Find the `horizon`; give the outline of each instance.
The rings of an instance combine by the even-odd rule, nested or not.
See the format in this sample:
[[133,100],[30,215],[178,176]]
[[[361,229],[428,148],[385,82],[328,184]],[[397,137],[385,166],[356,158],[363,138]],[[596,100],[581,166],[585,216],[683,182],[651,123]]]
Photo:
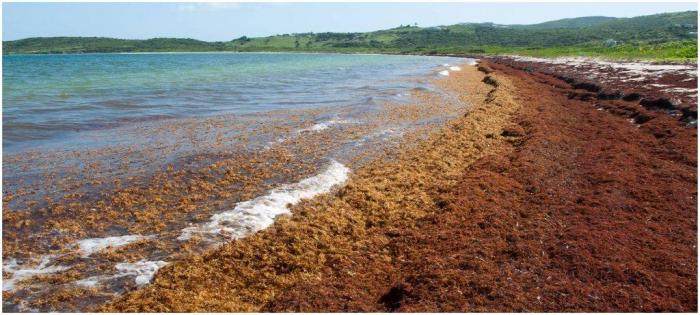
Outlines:
[[[233,40],[242,36],[259,37],[296,33],[349,32],[369,32],[417,23],[420,28],[465,23],[493,23],[502,25],[535,24],[563,19],[597,16],[622,18],[697,10],[696,3],[627,3],[389,3],[141,3],[3,3],[3,42],[36,37],[101,37],[142,40],[156,38],[189,38],[208,42]],[[488,16],[487,12],[497,12],[500,14]],[[508,11],[503,11],[507,5]]]

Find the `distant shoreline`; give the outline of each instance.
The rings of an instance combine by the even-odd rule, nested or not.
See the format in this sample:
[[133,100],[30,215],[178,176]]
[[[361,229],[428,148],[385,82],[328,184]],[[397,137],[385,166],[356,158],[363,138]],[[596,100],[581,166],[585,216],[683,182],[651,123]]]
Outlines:
[[[480,59],[494,57],[520,56],[527,57],[538,57],[534,56],[515,54],[470,54],[466,53],[462,54],[458,53],[436,54],[406,53],[394,53],[390,52],[378,53],[352,52],[334,52],[312,51],[175,51],[169,52],[153,51],[151,52],[99,52],[77,53],[15,53],[3,54],[3,56],[37,56],[84,55],[149,55],[172,54],[200,54],[204,55],[209,54],[323,54],[346,55],[382,55],[405,56],[419,56],[442,57],[465,58]],[[564,58],[579,58],[604,61],[617,62],[647,62],[655,64],[697,64],[697,59],[677,60],[662,60],[642,58],[613,58],[571,55],[554,56],[540,57],[545,59]]]
[[395,53],[387,52],[383,53],[351,52],[299,51],[289,50],[291,51],[156,51],[134,52],[88,52],[82,53],[78,52],[60,53],[4,53],[3,56],[30,56],[53,55],[87,55],[110,54],[136,55],[155,54],[328,54],[351,55],[395,55],[418,56],[429,56],[471,58],[481,55],[457,54],[430,54],[408,53]]

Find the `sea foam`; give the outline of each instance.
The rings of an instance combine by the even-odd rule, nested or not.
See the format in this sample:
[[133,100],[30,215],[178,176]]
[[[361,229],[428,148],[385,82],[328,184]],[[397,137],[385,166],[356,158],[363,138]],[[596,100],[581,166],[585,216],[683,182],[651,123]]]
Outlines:
[[79,249],[83,257],[87,257],[93,254],[109,247],[119,247],[124,246],[136,241],[152,238],[154,236],[128,235],[123,236],[119,236],[100,238],[93,238],[80,240],[74,243]]
[[3,291],[13,290],[16,283],[34,276],[36,275],[47,274],[63,271],[68,269],[71,267],[63,266],[47,266],[55,256],[52,255],[41,256],[39,264],[34,266],[24,265],[19,265],[16,259],[9,259],[3,263],[3,273],[10,273],[13,275],[8,279],[3,279]]
[[447,70],[443,70],[439,72],[439,74],[445,76],[449,76],[449,71]]
[[231,239],[238,239],[263,229],[273,224],[276,217],[283,214],[290,214],[288,204],[295,204],[303,199],[307,199],[323,193],[329,192],[333,186],[343,183],[347,180],[350,170],[342,164],[332,160],[330,166],[323,172],[312,177],[306,178],[299,182],[282,186],[272,190],[266,195],[250,200],[238,203],[234,209],[217,214],[211,217],[210,221],[204,224],[183,229],[177,240],[188,240],[195,234],[206,236],[211,235],[215,236],[222,235]]
[[302,132],[316,132],[324,130],[334,125],[341,124],[349,123],[349,122],[345,120],[333,119],[331,120],[317,123],[310,127],[299,130],[300,134]]
[[342,124],[346,124],[353,123],[352,121],[337,119],[332,119],[330,120],[316,123],[309,127],[301,129],[296,130],[291,136],[286,136],[276,139],[278,140],[268,142],[263,148],[265,150],[269,150],[275,145],[282,143],[295,137],[307,133],[313,133],[320,132],[329,128],[335,125]]
[[163,261],[148,261],[143,260],[133,263],[120,263],[114,266],[119,272],[118,276],[135,276],[135,282],[137,286],[142,286],[148,284],[158,270],[168,264]]
[[108,280],[130,276],[135,276],[134,280],[137,286],[140,287],[149,283],[157,271],[164,266],[167,265],[167,262],[161,261],[150,261],[142,260],[132,263],[125,262],[116,264],[115,267],[117,273],[112,275],[94,276],[73,282],[77,285],[85,287],[96,287],[101,283]]
[[[27,263],[20,266],[16,259],[8,259],[3,264],[3,272],[12,274],[11,278],[7,279],[3,279],[3,291],[13,290],[16,283],[37,275],[48,274],[54,273],[70,269],[72,266],[47,266],[57,257],[54,255],[46,255],[39,257],[39,262],[35,264]],[[151,238],[155,236],[128,235],[102,238],[93,238],[76,241],[73,246],[77,248],[83,257],[87,257],[108,247],[120,247],[139,240]],[[97,283],[97,278],[83,279],[81,285],[86,286]]]

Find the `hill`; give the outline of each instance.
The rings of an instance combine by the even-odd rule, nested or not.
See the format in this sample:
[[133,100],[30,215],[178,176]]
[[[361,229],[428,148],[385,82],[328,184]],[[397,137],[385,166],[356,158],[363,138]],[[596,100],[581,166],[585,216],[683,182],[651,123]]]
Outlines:
[[159,52],[164,51],[212,51],[225,49],[222,43],[213,43],[191,39],[165,38],[157,38],[145,40],[136,40],[120,39],[100,37],[38,37],[12,41],[3,41],[3,53],[82,53],[105,52],[151,52],[155,51]]
[[242,37],[226,42],[207,42],[190,39],[160,38],[145,40],[129,40],[93,37],[88,38],[78,37],[32,38],[3,42],[3,53],[44,53],[186,51],[303,51],[444,54],[487,53],[555,54],[559,53],[592,54],[650,57],[661,55],[668,58],[697,58],[697,10],[677,13],[667,13],[629,18],[617,18],[597,16],[565,19],[530,25],[501,25],[490,23],[467,23],[445,26],[428,27],[402,26],[391,29],[362,33],[313,33],[287,34],[255,38]]
[[569,18],[546,22],[537,24],[529,25],[524,25],[523,27],[536,29],[559,28],[572,28],[589,27],[597,25],[617,19],[612,17],[598,16],[591,16],[589,17]]

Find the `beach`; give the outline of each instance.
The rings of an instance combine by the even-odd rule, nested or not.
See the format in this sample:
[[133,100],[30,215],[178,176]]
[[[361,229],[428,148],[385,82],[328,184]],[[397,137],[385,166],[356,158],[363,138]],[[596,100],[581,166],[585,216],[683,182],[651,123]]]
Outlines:
[[[514,68],[502,62],[485,60],[479,69],[470,68],[449,78],[456,88],[466,88],[472,105],[469,111],[393,161],[367,165],[353,173],[347,185],[335,193],[294,206],[294,215],[243,241],[235,242],[184,263],[163,268],[150,286],[117,299],[101,310],[110,311],[433,311],[691,311],[697,310],[696,157],[696,129],[668,113],[648,110],[627,100],[574,99],[581,90],[553,76]],[[639,125],[616,108],[634,108],[639,114],[654,117]]]
[[698,26],[697,4],[687,3],[290,3],[241,3],[228,1],[208,3],[2,3],[2,113],[2,313],[587,313],[698,312]]
[[[78,217],[99,229],[103,217],[128,227],[129,239],[110,239],[107,243],[120,245],[106,248],[99,240],[77,244],[79,251],[68,251],[42,268],[51,272],[32,278],[59,288],[24,306],[28,309],[126,312],[357,311],[369,312],[562,311],[697,311],[697,161],[696,96],[671,97],[698,78],[685,68],[649,75],[650,81],[665,73],[681,76],[650,92],[634,89],[641,84],[621,76],[614,83],[604,82],[584,70],[545,61],[502,57],[451,65],[439,71],[433,85],[443,93],[414,92],[413,101],[363,116],[364,126],[335,122],[336,129],[301,118],[296,129],[309,136],[280,141],[283,147],[230,156],[205,157],[178,164],[149,179],[148,185],[120,188],[96,214],[87,203],[48,209],[66,219],[51,224],[69,230]],[[434,121],[405,131],[391,141],[381,137],[357,154],[327,154],[351,140],[353,145],[368,135],[366,125]],[[60,285],[89,280],[102,285],[99,270],[132,275],[123,279],[124,294],[107,293],[98,286]],[[3,212],[4,235],[35,226],[19,213]],[[283,211],[245,225],[247,219],[235,216],[258,204]],[[22,244],[4,243],[4,253],[23,253]],[[63,247],[76,241],[76,235],[55,241]],[[167,263],[148,256],[158,252],[167,253]],[[3,293],[4,300],[23,297],[12,291]],[[172,228],[167,225],[184,220],[194,224]],[[282,185],[273,178],[280,173],[286,174]],[[671,106],[652,106],[665,98]],[[125,217],[122,209],[140,209]],[[70,262],[77,267],[60,270]]]
[[[164,266],[263,230],[280,218],[292,214],[287,206],[329,192],[346,181],[353,170],[378,158],[390,159],[426,136],[428,131],[462,114],[468,105],[451,92],[437,87],[446,76],[439,72],[459,72],[459,68],[448,63],[455,58],[278,54],[272,55],[182,55],[198,67],[201,57],[215,64],[258,58],[292,69],[303,68],[299,74],[263,66],[260,73],[249,71],[220,78],[222,88],[208,87],[199,98],[215,101],[227,97],[239,98],[253,79],[265,82],[275,75],[287,85],[249,91],[250,96],[262,91],[258,112],[250,112],[251,105],[233,107],[233,113],[128,121],[115,126],[89,128],[48,139],[27,142],[31,149],[13,146],[4,155],[3,174],[3,291],[4,311],[89,310],[126,292],[147,285],[155,273]],[[153,54],[146,56],[107,55],[55,57],[61,59],[121,62],[135,58],[157,63],[164,58],[166,67],[174,56]],[[94,97],[93,89],[75,89],[65,106],[72,110],[82,110],[83,94]],[[326,92],[309,90],[294,83],[313,84],[305,80],[321,80],[337,77],[336,81],[316,84]],[[182,101],[180,89],[172,88],[159,97],[175,102]],[[163,90],[157,84],[172,85],[168,78],[150,83],[149,89]],[[212,76],[210,69],[194,69],[194,76]],[[173,109],[148,106],[144,109],[147,113]],[[119,88],[142,89],[128,81]],[[135,80],[125,69],[124,80]],[[382,63],[371,71],[364,71],[374,63]],[[123,111],[113,110],[112,115],[123,115]],[[104,75],[119,76],[118,70]],[[96,115],[105,115],[99,107]]]

